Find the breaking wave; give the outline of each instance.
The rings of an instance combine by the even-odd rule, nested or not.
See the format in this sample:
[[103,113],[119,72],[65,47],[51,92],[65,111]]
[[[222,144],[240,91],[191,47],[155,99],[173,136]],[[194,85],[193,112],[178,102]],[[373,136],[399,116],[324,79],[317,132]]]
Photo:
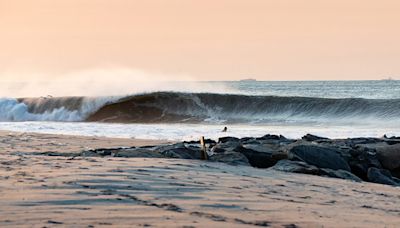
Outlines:
[[248,123],[253,124],[266,123],[271,124],[275,123],[342,122],[360,123],[400,121],[400,99],[376,99],[346,98],[334,99],[324,98],[302,97],[254,96],[226,94],[200,93],[155,92],[151,93],[128,96],[120,98],[112,97],[95,98],[79,97],[49,98],[0,99],[0,121],[81,121],[127,123],[197,123],[202,122],[225,123]]
[[40,98],[22,98],[18,99],[8,98],[0,98],[0,121],[13,121],[17,122],[22,121],[59,121],[66,122],[83,121],[92,113],[101,107],[118,98],[108,97],[100,98],[78,97],[61,97],[57,98],[47,97],[42,97]]

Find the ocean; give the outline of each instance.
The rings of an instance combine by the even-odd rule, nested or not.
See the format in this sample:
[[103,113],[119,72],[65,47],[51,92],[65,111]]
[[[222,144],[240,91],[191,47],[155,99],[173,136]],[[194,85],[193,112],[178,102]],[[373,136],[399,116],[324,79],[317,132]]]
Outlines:
[[[173,140],[192,140],[200,137],[215,138],[228,135],[240,137],[251,136],[261,136],[267,134],[280,134],[290,138],[298,138],[307,133],[333,138],[360,137],[375,137],[400,135],[400,81],[392,80],[366,81],[250,81],[199,82],[186,87],[186,82],[176,82],[175,86],[151,91],[144,91],[122,96],[74,97],[54,97],[48,96],[37,98],[0,98],[0,130],[74,135]],[[226,126],[227,132],[220,131]]]

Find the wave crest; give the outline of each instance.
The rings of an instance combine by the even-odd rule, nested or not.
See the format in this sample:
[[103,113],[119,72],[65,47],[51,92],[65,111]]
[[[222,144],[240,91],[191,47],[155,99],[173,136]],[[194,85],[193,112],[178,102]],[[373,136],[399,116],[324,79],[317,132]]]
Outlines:
[[385,122],[396,121],[400,120],[400,99],[373,99],[351,98],[336,99],[301,97],[253,96],[226,94],[200,93],[156,92],[123,97],[90,97],[30,98],[12,99],[6,98],[0,99],[0,121],[86,121],[128,123],[197,123],[202,122],[225,123],[246,123],[254,124],[265,123],[269,124],[296,123],[330,123],[347,122],[364,124],[370,122],[374,123],[378,121]]
[[88,117],[87,121],[116,122],[147,123],[164,122],[202,122],[255,123],[298,122],[319,122],[340,121],[344,122],[349,121],[354,122],[371,120],[375,121],[380,120],[384,121],[394,119],[398,119],[400,115],[400,99],[370,99],[352,98],[338,99],[295,97],[255,96],[220,94],[202,93],[191,93],[157,92],[158,93],[143,94],[124,98],[115,103],[106,105]]

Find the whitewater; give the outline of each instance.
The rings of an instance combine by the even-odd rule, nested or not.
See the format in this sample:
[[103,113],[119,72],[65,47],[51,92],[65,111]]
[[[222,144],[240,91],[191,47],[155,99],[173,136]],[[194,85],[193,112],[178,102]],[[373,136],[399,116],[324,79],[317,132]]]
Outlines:
[[[243,136],[261,136],[265,134],[281,134],[287,137],[296,138],[308,133],[334,138],[351,137],[379,137],[383,135],[400,135],[400,81],[380,80],[382,81],[302,81],[294,82],[240,81],[218,82],[197,82],[198,88],[207,88],[203,90],[191,91],[180,84],[176,88],[158,89],[154,91],[137,92],[133,94],[117,96],[77,97],[55,97],[47,96],[35,98],[0,98],[0,130],[77,135],[151,139],[184,140],[196,139],[201,136],[215,138],[227,135]],[[227,134],[220,131],[225,125],[229,128]]]

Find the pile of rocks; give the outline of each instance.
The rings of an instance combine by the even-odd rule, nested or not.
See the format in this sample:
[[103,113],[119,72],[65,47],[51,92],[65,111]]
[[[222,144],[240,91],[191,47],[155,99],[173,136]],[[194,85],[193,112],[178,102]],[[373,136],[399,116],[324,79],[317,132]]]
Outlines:
[[[219,141],[206,140],[208,157],[209,161],[221,162],[233,165],[247,165],[259,168],[267,168],[287,172],[301,173],[347,179],[355,181],[367,181],[376,183],[400,186],[400,137],[331,139],[308,134],[298,140],[288,139],[282,135],[268,135],[258,138],[248,137],[244,138],[228,137],[219,138]],[[186,159],[200,159],[200,141],[190,141],[167,145],[125,148],[103,149],[90,150],[82,152],[81,156],[100,156],[133,157],[175,158]]]

